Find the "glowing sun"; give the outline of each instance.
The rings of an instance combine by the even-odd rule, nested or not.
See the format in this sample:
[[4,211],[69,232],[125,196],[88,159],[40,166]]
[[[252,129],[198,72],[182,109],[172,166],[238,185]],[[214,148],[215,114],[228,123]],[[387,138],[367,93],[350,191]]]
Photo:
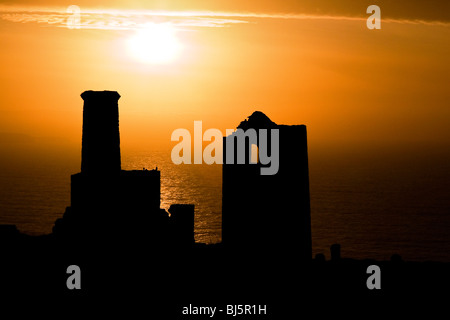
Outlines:
[[128,40],[128,48],[131,55],[139,61],[146,63],[157,64],[161,64],[170,62],[176,59],[181,51],[182,47],[176,35],[176,30],[171,24],[162,24],[150,23],[144,28],[137,31],[135,35]]

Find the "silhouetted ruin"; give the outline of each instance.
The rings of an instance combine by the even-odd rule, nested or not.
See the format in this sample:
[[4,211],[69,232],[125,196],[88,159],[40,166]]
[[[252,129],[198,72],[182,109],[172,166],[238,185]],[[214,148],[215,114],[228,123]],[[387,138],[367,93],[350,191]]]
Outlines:
[[63,218],[57,221],[53,230],[54,234],[60,238],[68,241],[93,240],[112,242],[116,241],[120,242],[137,241],[150,245],[166,246],[170,244],[183,245],[192,245],[194,241],[194,205],[178,205],[173,208],[176,213],[173,219],[165,210],[160,208],[160,171],[156,169],[150,170],[134,170],[128,171],[121,168],[118,101],[121,95],[114,91],[86,91],[80,95],[84,99],[81,172],[71,176],[71,206],[67,208]]
[[120,135],[119,130],[119,115],[118,102],[120,95],[114,91],[85,91],[80,95],[84,101],[83,114],[82,147],[81,173],[89,173],[97,175],[104,173],[110,175],[121,171]]
[[[305,125],[278,125],[258,110],[237,127],[242,130],[277,129],[279,133],[279,168],[275,175],[262,175],[260,170],[268,164],[250,162],[252,155],[250,140],[244,142],[245,152],[244,164],[223,164],[223,242],[219,244],[194,243],[195,207],[191,204],[172,204],[168,211],[160,208],[161,180],[159,170],[121,170],[118,102],[120,95],[113,91],[86,91],[81,95],[84,100],[81,172],[71,175],[71,204],[55,223],[52,234],[37,236],[24,235],[13,225],[0,225],[0,259],[1,289],[8,294],[17,293],[22,303],[22,294],[32,292],[33,299],[47,293],[72,301],[66,296],[89,295],[96,304],[98,296],[104,298],[109,307],[116,298],[122,304],[124,299],[141,302],[147,315],[162,319],[181,319],[180,307],[201,301],[225,309],[226,304],[240,303],[267,304],[268,314],[260,319],[287,319],[318,310],[311,307],[314,302],[329,306],[329,302],[337,303],[337,310],[344,306],[345,311],[361,297],[368,301],[380,297],[412,296],[425,292],[427,296],[438,295],[450,284],[449,263],[403,261],[399,255],[393,255],[390,261],[358,260],[341,257],[341,245],[333,244],[330,248],[331,259],[327,261],[324,254],[318,252],[312,260],[307,137]],[[69,265],[77,265],[82,272],[81,290],[70,290],[66,285],[69,276],[66,271]],[[368,267],[373,265],[381,268],[381,291],[367,288]],[[224,138],[224,160],[227,155],[226,144],[237,137],[233,134]],[[260,147],[263,140],[258,130],[255,146]],[[225,319],[232,317],[220,312],[214,318]],[[273,147],[269,138],[267,150],[270,155]],[[45,301],[56,305],[53,298]],[[70,307],[79,308],[74,302]]]
[[[261,175],[260,168],[265,165],[259,163],[250,163],[251,155],[250,140],[246,138],[245,157],[245,164],[237,164],[237,143],[234,143],[235,150],[234,154],[235,160],[233,164],[223,164],[223,197],[222,201],[223,223],[223,244],[237,251],[264,251],[266,256],[270,253],[290,257],[295,251],[295,259],[306,261],[311,260],[312,254],[309,185],[306,125],[278,125],[270,120],[264,113],[256,111],[246,120],[237,127],[245,132],[249,129],[255,129],[257,133],[257,147],[260,142],[259,129],[279,129],[279,171],[273,175]],[[230,139],[238,140],[235,133],[224,138],[224,163],[226,162],[226,146]],[[272,153],[269,138],[268,153]]]

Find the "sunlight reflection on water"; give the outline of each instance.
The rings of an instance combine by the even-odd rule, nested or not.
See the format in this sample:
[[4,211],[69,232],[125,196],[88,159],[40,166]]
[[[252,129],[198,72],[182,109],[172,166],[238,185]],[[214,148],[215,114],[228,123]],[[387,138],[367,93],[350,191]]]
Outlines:
[[171,204],[184,203],[195,204],[195,238],[197,242],[208,243],[216,243],[221,242],[221,223],[222,219],[221,212],[221,166],[217,165],[177,165],[173,164],[170,157],[170,153],[159,152],[155,152],[150,154],[141,153],[123,157],[122,161],[124,170],[139,170],[143,168],[152,169],[156,167],[161,171],[161,208],[168,209]]

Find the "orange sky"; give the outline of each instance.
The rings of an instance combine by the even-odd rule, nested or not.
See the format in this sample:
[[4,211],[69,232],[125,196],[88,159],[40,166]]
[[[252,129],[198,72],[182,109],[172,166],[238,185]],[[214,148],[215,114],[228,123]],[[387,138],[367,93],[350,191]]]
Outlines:
[[[170,134],[177,128],[193,129],[193,120],[202,120],[204,128],[232,129],[255,110],[263,111],[275,122],[285,124],[304,124],[308,126],[309,144],[320,147],[339,146],[387,145],[394,146],[422,143],[448,147],[450,139],[450,40],[450,24],[442,19],[441,10],[424,10],[424,22],[414,22],[404,19],[420,19],[418,9],[389,11],[380,31],[366,29],[365,3],[360,12],[352,7],[331,6],[329,1],[319,1],[321,9],[315,10],[310,1],[305,2],[305,11],[267,1],[250,7],[228,4],[209,8],[200,1],[194,1],[191,8],[176,1],[159,1],[155,7],[181,11],[208,10],[247,13],[237,17],[224,13],[220,21],[205,17],[177,18],[178,30],[177,35],[184,48],[179,58],[166,65],[150,65],[139,62],[127,53],[126,42],[136,31],[123,28],[95,29],[91,28],[69,29],[62,24],[44,22],[50,15],[43,13],[30,15],[27,0],[0,6],[0,83],[0,146],[16,134],[25,134],[46,143],[78,150],[81,144],[82,92],[86,90],[117,90],[123,97],[119,100],[122,149],[171,148]],[[102,8],[133,10],[144,8],[140,3],[113,1]],[[65,4],[59,2],[33,1],[33,8],[58,8],[65,20]],[[263,17],[274,13],[306,14],[306,17]],[[79,1],[81,11],[89,9],[86,1]],[[18,3],[21,11],[11,15]],[[200,26],[207,21],[215,26]],[[81,23],[88,24],[88,20],[82,16]]]

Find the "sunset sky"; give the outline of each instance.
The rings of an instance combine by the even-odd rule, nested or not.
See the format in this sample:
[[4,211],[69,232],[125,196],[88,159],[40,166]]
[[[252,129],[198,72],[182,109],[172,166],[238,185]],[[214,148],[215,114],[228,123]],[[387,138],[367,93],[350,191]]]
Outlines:
[[[186,128],[193,132],[193,120],[203,120],[203,129],[216,128],[223,130],[235,127],[255,110],[263,111],[274,121],[281,124],[304,124],[308,126],[309,144],[317,148],[332,146],[354,148],[365,146],[409,146],[428,144],[444,150],[450,143],[450,7],[447,1],[244,1],[138,1],[101,1],[0,1],[0,83],[0,146],[5,150],[36,141],[49,146],[79,151],[81,138],[82,104],[81,93],[86,90],[113,90],[119,92],[120,124],[122,148],[126,150],[169,148],[175,144],[170,141],[172,130]],[[381,7],[381,30],[369,30],[366,26],[366,7],[375,3]],[[67,27],[69,5],[76,5],[81,9],[80,24],[71,29]],[[141,61],[149,47],[170,47],[159,53],[166,61]],[[149,26],[156,29],[146,38],[145,33]],[[173,40],[176,47],[172,53]]]

